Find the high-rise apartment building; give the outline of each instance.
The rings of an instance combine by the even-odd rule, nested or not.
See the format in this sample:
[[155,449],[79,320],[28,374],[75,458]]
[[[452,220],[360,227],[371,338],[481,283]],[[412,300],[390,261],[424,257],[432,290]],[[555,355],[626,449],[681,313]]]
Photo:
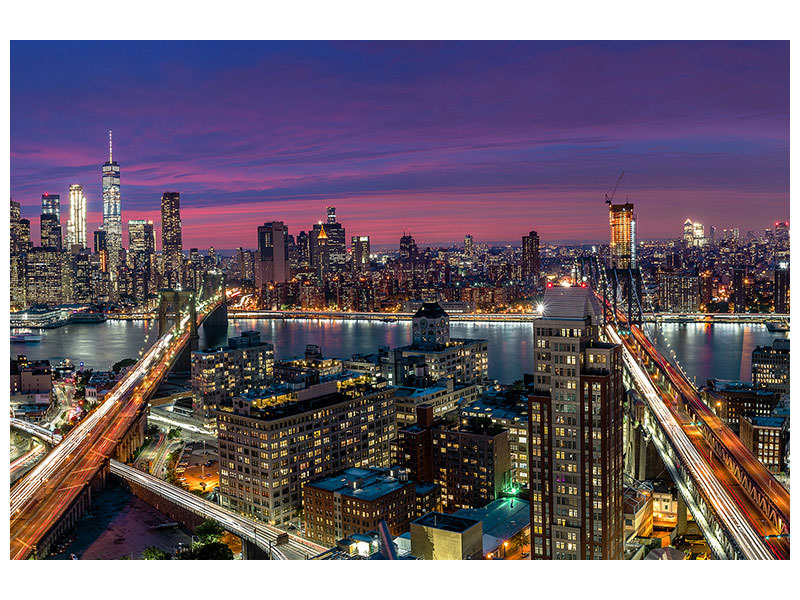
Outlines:
[[528,235],[522,238],[522,251],[521,274],[522,280],[531,283],[537,284],[540,274],[539,237],[536,231],[530,231]]
[[69,189],[70,215],[67,226],[66,245],[68,250],[72,252],[73,246],[77,246],[81,249],[87,248],[87,234],[86,225],[87,215],[86,198],[83,193],[82,185],[78,184],[72,184]]
[[609,208],[611,234],[610,239],[610,266],[622,269],[635,268],[637,264],[636,247],[636,217],[633,203],[612,204]]
[[544,300],[544,315],[534,322],[534,390],[529,396],[529,430],[531,527],[532,559],[621,559],[623,555],[623,404],[622,363],[620,346],[601,341],[601,308],[591,289],[586,287],[547,288]]
[[163,287],[174,288],[182,284],[183,255],[182,250],[182,230],[180,214],[180,194],[176,192],[165,192],[161,199],[161,216],[163,271]]
[[112,132],[109,130],[109,152],[108,161],[102,165],[103,223],[103,230],[106,231],[110,281],[115,282],[120,264],[120,251],[122,247],[122,230],[120,184],[120,165],[113,160],[112,147]]
[[289,277],[288,248],[288,230],[282,221],[263,223],[265,224],[258,227],[258,246],[255,278],[257,290],[261,292],[265,284],[286,282]]
[[352,236],[351,240],[352,262],[352,270],[355,272],[368,272],[370,269],[370,240],[369,236]]
[[301,508],[303,485],[351,467],[390,467],[391,441],[395,435],[395,416],[392,390],[382,382],[375,384],[367,383],[368,376],[353,379],[329,378],[322,382],[299,389],[297,385],[286,385],[234,398],[232,407],[215,411],[217,421],[220,459],[220,488],[221,504],[271,523],[285,523],[296,516]]
[[496,499],[511,483],[511,465],[508,430],[486,419],[460,418],[454,413],[452,419],[434,417],[433,406],[424,404],[417,407],[417,422],[398,430],[396,461],[402,466],[409,469],[411,478],[417,481],[438,484],[441,491],[441,506],[445,512],[453,512],[459,509],[481,507]]
[[60,212],[60,194],[43,193],[41,197],[42,205],[42,214],[47,214],[54,215],[60,226],[61,213]]
[[191,380],[194,412],[205,420],[206,426],[214,428],[214,411],[222,407],[230,407],[234,397],[258,388],[272,381],[274,358],[274,349],[272,344],[261,342],[259,331],[248,331],[242,333],[240,337],[229,338],[227,347],[191,352]]

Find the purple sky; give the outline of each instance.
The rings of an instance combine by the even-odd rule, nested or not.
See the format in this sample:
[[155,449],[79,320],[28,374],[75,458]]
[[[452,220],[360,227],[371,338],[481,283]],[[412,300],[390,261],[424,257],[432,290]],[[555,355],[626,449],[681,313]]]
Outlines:
[[107,156],[107,129],[114,130],[114,157],[121,164],[123,220],[147,218],[160,222],[160,193],[181,191],[184,247],[255,247],[257,226],[264,221],[284,220],[293,234],[324,218],[326,205],[333,204],[349,235],[370,235],[374,244],[396,244],[405,229],[421,243],[456,240],[471,232],[477,241],[516,240],[533,228],[543,240],[607,240],[608,219],[603,197],[623,170],[627,172],[616,196],[636,203],[641,239],[679,237],[685,217],[717,226],[759,231],[789,217],[789,42],[409,42],[11,42],[11,196],[22,204],[37,241],[41,193],[60,193],[65,224],[69,183],[83,183],[89,204],[91,231],[102,219],[100,166]]

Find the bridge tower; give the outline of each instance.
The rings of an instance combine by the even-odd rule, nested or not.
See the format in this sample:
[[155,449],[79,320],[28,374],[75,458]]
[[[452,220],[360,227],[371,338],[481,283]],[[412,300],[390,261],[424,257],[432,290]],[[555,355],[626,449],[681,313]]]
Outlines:
[[[162,289],[159,293],[158,321],[159,325],[159,337],[163,336],[173,326],[178,327],[181,319],[181,313],[188,309],[190,320],[190,331],[189,342],[184,350],[176,360],[173,369],[180,371],[188,371],[190,367],[190,360],[191,352],[199,349],[199,338],[197,330],[196,297],[194,290],[182,290]],[[172,325],[168,328],[168,317],[171,313],[173,318]]]

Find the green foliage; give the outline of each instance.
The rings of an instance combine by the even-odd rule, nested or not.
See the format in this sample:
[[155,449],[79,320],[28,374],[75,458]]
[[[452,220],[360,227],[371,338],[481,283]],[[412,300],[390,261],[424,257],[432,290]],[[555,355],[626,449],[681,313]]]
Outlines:
[[85,389],[87,384],[93,373],[93,369],[87,369],[75,375],[75,390],[74,397],[79,399],[85,397]]
[[169,560],[173,558],[171,554],[156,547],[151,546],[146,548],[143,552],[142,557],[145,560]]
[[169,430],[168,435],[168,439],[172,439],[180,437],[181,433],[179,428],[173,428]]
[[202,543],[218,542],[225,530],[215,521],[207,519],[197,526],[194,533],[199,537]]
[[205,544],[196,544],[190,550],[186,550],[177,555],[177,558],[181,560],[233,560],[233,554],[228,546],[220,542],[210,542]]
[[131,366],[136,364],[136,360],[131,358],[127,358],[116,362],[112,367],[112,372],[117,373],[122,369],[126,367]]

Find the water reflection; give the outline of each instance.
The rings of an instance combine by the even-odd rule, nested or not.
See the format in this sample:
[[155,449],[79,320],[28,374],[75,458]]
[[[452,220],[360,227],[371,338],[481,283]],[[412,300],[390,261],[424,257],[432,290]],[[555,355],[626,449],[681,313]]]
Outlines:
[[[230,320],[227,331],[209,332],[200,327],[200,347],[205,349],[225,344],[227,338],[246,330],[260,330],[262,338],[274,344],[277,358],[287,358],[302,355],[307,344],[318,344],[326,356],[348,358],[354,353],[375,353],[380,346],[394,347],[411,343],[411,325],[409,321],[388,322],[360,320],[346,321],[328,319],[300,320]],[[751,352],[755,346],[769,344],[774,338],[786,335],[769,332],[763,325],[719,324],[662,324],[655,341],[665,355],[671,348],[676,352],[685,371],[700,382],[712,377],[731,379],[750,379]],[[56,363],[66,357],[77,364],[82,360],[88,368],[105,369],[123,358],[136,358],[143,346],[152,344],[156,336],[157,322],[125,321],[110,320],[99,324],[73,324],[56,329],[43,331],[43,341],[38,344],[11,343],[11,355],[24,354],[33,359],[47,358]],[[532,324],[528,323],[495,323],[453,322],[450,329],[452,337],[483,338],[489,340],[489,376],[509,384],[532,370],[533,354]]]

